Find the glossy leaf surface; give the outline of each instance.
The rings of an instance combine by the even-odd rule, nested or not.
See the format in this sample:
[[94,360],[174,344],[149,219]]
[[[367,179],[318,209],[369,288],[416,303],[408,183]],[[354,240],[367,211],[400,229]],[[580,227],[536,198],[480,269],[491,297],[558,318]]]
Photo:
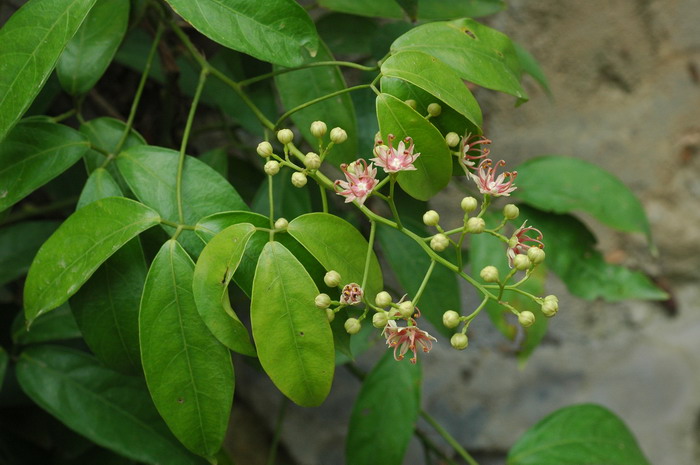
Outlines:
[[255,356],[255,350],[251,343],[247,330],[230,306],[228,290],[228,286],[240,263],[249,240],[255,232],[255,227],[249,223],[243,223],[228,227],[210,240],[200,255],[195,267],[193,282],[193,294],[198,311],[203,321],[218,340],[227,347],[245,355]]
[[522,436],[509,452],[506,465],[596,465],[600,464],[611,465],[650,465],[630,431],[620,418],[602,406],[590,404],[583,404],[563,408],[554,412],[539,422]]
[[[385,465],[401,465],[409,442],[413,434],[420,407],[421,385],[421,365],[414,365],[405,360],[399,363],[395,360],[391,351],[387,351],[384,356],[365,379],[352,411],[346,445],[346,459],[348,465],[380,464]],[[382,436],[382,447],[376,447],[375,441],[378,436]]]
[[64,90],[72,95],[80,95],[85,93],[95,85],[105,71],[112,60],[123,38],[127,28],[129,17],[130,4],[129,0],[97,0],[82,24],[69,42],[57,62],[56,69],[59,80]]
[[398,38],[392,45],[392,52],[411,50],[419,51],[438,58],[455,70],[460,77],[483,87],[507,93],[526,100],[527,96],[520,84],[520,64],[512,43],[508,37],[497,31],[468,18],[446,22],[436,22],[424,24],[415,28]]
[[31,330],[27,330],[22,312],[18,313],[12,324],[12,340],[14,344],[25,345],[53,341],[76,339],[81,337],[81,333],[71,312],[70,306],[66,302],[53,312],[41,316],[31,325]]
[[169,240],[163,246],[151,264],[144,288],[139,318],[142,363],[148,387],[156,407],[170,429],[187,448],[204,457],[212,457],[217,453],[224,439],[233,398],[234,383],[233,370],[229,351],[215,339],[199,316],[192,293],[194,265],[184,249],[175,241]]
[[[368,246],[368,242],[357,229],[344,220],[336,216],[324,213],[311,213],[297,218],[289,223],[288,232],[312,254],[327,271],[336,270],[341,276],[341,284],[353,283],[362,284],[364,269]],[[365,296],[373,302],[375,295],[383,289],[383,282],[382,273],[376,255],[372,252],[370,260]]]
[[115,197],[97,201],[79,210],[69,217],[50,238],[46,241],[37,254],[27,276],[24,292],[25,315],[29,322],[64,302],[78,290],[104,261],[135,236],[158,223],[161,219],[156,212],[145,206],[129,199]]
[[94,358],[85,353],[64,347],[44,345],[27,349],[20,355],[16,368],[18,381],[23,390],[35,403],[75,431],[96,443],[132,459],[149,463],[167,463],[177,465],[191,465],[201,463],[198,459],[187,452],[170,433],[159,417],[141,379],[124,375],[104,367]]
[[[425,19],[449,19],[463,17],[479,17],[489,15],[505,8],[505,2],[501,0],[417,0],[418,8],[418,18]],[[363,16],[394,18],[405,18],[405,14],[397,1],[353,0],[320,0],[319,4],[324,7],[336,11]]]
[[174,10],[203,34],[224,46],[243,52],[261,60],[285,66],[297,66],[302,64],[305,56],[315,55],[318,47],[318,37],[313,23],[304,9],[292,0],[270,0],[263,3],[251,2],[244,0],[201,0],[194,2],[187,0],[167,0]]
[[31,0],[11,16],[0,30],[0,142],[29,107],[50,75],[62,51],[87,15],[96,0]]
[[66,126],[48,122],[27,121],[18,123],[0,144],[0,211],[4,210],[22,199],[66,170],[78,161],[88,148],[88,139],[78,132]]
[[[176,184],[179,153],[173,150],[152,146],[135,146],[117,156],[117,163],[119,170],[138,199],[158,211],[163,218],[178,223],[178,211],[176,193]],[[186,155],[182,177],[182,193],[184,220],[186,224],[194,225],[199,219],[214,213],[231,210],[248,210],[246,205],[230,183],[212,168],[195,158]],[[192,231],[183,231],[179,238],[187,250],[194,255],[198,254],[202,248],[201,242]],[[169,226],[162,226],[171,235],[175,229]]]
[[27,272],[36,253],[40,247],[57,228],[60,223],[53,221],[29,221],[6,226],[0,229],[0,285],[8,283],[21,276]]
[[409,135],[415,143],[415,152],[422,154],[414,161],[415,171],[404,171],[399,173],[398,182],[402,189],[414,198],[421,200],[427,200],[441,190],[448,184],[452,174],[452,157],[444,138],[436,128],[422,116],[402,101],[389,94],[383,93],[376,99],[377,113],[381,134],[385,142],[388,134],[396,136],[396,143]]
[[301,406],[319,406],[329,393],[334,373],[334,358],[333,337],[325,312],[315,307],[314,298],[320,293],[313,281],[300,262],[279,242],[267,242],[259,258],[252,290],[251,313],[252,330],[261,365],[278,389],[286,396]]
[[409,51],[398,52],[390,57],[381,65],[381,71],[384,76],[399,78],[408,82],[428,92],[458,112],[479,128],[482,124],[482,117],[481,110],[476,100],[463,82],[451,68],[434,57],[419,51]]

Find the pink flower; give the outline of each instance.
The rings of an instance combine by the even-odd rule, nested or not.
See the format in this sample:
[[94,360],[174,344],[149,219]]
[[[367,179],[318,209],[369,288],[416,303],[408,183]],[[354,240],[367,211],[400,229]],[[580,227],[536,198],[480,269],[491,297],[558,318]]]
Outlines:
[[351,305],[355,305],[360,304],[363,296],[363,291],[361,287],[356,283],[351,283],[344,286],[341,292],[341,296],[340,301],[343,304]]
[[336,180],[333,186],[340,186],[343,190],[337,192],[337,194],[347,197],[345,201],[347,203],[357,200],[361,206],[365,201],[377,183],[376,176],[377,171],[370,162],[369,167],[364,159],[359,159],[349,165],[342,163],[341,169],[345,175],[347,181]]
[[414,365],[417,361],[417,351],[416,347],[419,347],[426,353],[430,351],[432,347],[432,341],[436,341],[435,337],[430,336],[427,332],[419,329],[415,324],[410,326],[398,327],[395,320],[389,320],[382,333],[386,338],[387,345],[394,348],[394,358],[398,361],[403,359],[407,351],[413,351],[413,356],[410,360]]
[[468,133],[461,139],[461,160],[463,165],[469,168],[473,168],[476,164],[475,160],[479,160],[488,157],[490,150],[488,147],[479,148],[476,146],[491,144],[492,141],[484,137],[477,134],[473,135]]
[[414,146],[412,139],[408,136],[403,141],[399,142],[397,149],[394,149],[393,144],[394,135],[389,133],[388,138],[389,146],[384,145],[380,139],[375,142],[374,153],[377,157],[370,159],[378,166],[383,168],[386,173],[393,173],[401,171],[416,170],[413,163],[420,153],[413,154]]
[[[494,196],[508,196],[517,188],[512,184],[517,175],[517,171],[509,172],[504,172],[496,177],[496,170],[498,166],[505,166],[505,161],[501,160],[496,163],[496,167],[493,167],[491,159],[485,159],[480,163],[476,174],[469,173],[472,179],[476,182],[477,186],[482,194],[490,194]],[[506,178],[508,179],[506,183]]]
[[[519,229],[518,228],[508,242],[507,255],[510,267],[513,268],[513,261],[516,255],[521,254],[526,254],[530,247],[535,247],[544,248],[544,245],[542,241],[543,237],[541,231],[533,227],[526,227],[526,220]],[[536,237],[531,237],[527,235],[531,231],[536,232]]]

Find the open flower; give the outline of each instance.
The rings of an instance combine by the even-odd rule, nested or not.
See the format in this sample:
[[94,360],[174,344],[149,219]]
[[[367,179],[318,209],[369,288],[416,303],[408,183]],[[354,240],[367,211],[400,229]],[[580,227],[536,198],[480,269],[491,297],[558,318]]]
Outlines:
[[340,300],[341,304],[353,305],[357,305],[361,302],[363,295],[363,291],[361,287],[356,283],[349,283],[342,288]]
[[378,166],[383,168],[386,173],[395,173],[400,171],[417,170],[412,164],[421,153],[413,153],[414,147],[413,141],[410,137],[406,137],[403,141],[399,142],[397,149],[393,148],[393,141],[395,137],[393,134],[389,134],[388,137],[389,146],[383,145],[383,141],[377,140],[375,143],[374,153],[377,157],[370,159]]
[[[510,267],[513,268],[513,261],[516,255],[521,254],[527,254],[528,249],[535,247],[544,248],[543,237],[541,231],[533,227],[526,227],[526,220],[519,229],[518,228],[508,242],[507,255]],[[537,236],[535,238],[527,235],[531,232]]]
[[473,135],[468,133],[462,137],[461,144],[461,161],[466,171],[466,168],[474,168],[476,161],[488,157],[490,150],[488,147],[483,147],[483,145],[489,145],[492,141],[478,134]]
[[364,159],[359,159],[349,165],[342,163],[341,169],[345,175],[347,181],[336,180],[333,186],[339,186],[343,189],[336,194],[346,197],[345,202],[348,203],[357,200],[361,206],[365,201],[377,183],[376,176],[377,171],[370,162],[369,166]]
[[410,360],[414,365],[417,361],[417,347],[421,348],[423,352],[429,352],[432,347],[432,342],[437,340],[425,331],[421,330],[415,325],[402,327],[398,326],[394,320],[389,320],[382,333],[386,338],[387,345],[394,348],[394,358],[398,361],[403,359],[407,351],[413,351],[413,356]]
[[490,159],[485,159],[480,163],[476,174],[468,173],[476,183],[478,188],[482,194],[489,194],[495,196],[508,196],[517,188],[512,184],[517,175],[517,171],[508,172],[504,172],[496,176],[496,169],[500,166],[505,166],[505,161],[501,160],[497,162],[495,167]]

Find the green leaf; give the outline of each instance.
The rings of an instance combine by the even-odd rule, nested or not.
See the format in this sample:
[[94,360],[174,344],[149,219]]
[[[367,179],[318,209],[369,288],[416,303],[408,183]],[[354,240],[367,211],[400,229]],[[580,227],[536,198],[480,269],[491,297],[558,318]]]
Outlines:
[[409,31],[397,39],[391,46],[392,53],[409,50],[420,51],[437,58],[455,70],[460,77],[483,87],[507,93],[526,101],[527,95],[519,83],[520,64],[512,43],[508,37],[497,31],[468,18],[447,22],[436,22],[424,24]]
[[71,312],[70,307],[66,302],[53,312],[38,317],[31,327],[31,330],[27,330],[22,312],[18,313],[12,323],[12,340],[14,344],[26,345],[52,341],[75,339],[81,338],[81,333]]
[[228,156],[225,148],[217,148],[208,151],[200,155],[199,159],[208,165],[216,171],[225,178],[227,177],[228,173]]
[[[377,231],[377,237],[381,245],[385,257],[403,289],[408,293],[409,299],[415,296],[431,263],[430,259],[423,250],[414,240],[395,229],[386,226],[380,225]],[[442,316],[445,311],[450,309],[458,311],[461,307],[460,292],[456,276],[453,272],[440,265],[436,265],[420,300],[420,310],[422,315],[439,331],[448,338],[454,333],[442,324]],[[411,228],[408,222],[404,219],[403,224],[411,229],[423,230],[423,226],[415,225]],[[422,235],[427,235],[424,231]]]
[[548,96],[552,98],[552,95],[547,78],[535,57],[527,50],[516,42],[513,43],[522,71],[532,76],[537,81]]
[[[362,284],[366,257],[369,245],[361,233],[350,224],[337,216],[325,213],[312,213],[298,217],[289,223],[288,232],[310,252],[327,271],[334,270],[341,274],[341,284],[355,283]],[[384,289],[381,268],[374,252],[372,251],[366,286],[364,290],[366,298],[373,302],[377,293]]]
[[[329,131],[335,127],[341,127],[348,133],[348,140],[342,144],[333,147],[328,159],[337,165],[344,162],[349,163],[357,158],[357,123],[352,100],[349,94],[345,93],[322,101],[302,110],[295,112],[291,118],[311,146],[317,151],[318,141],[310,132],[310,124],[317,120],[325,121]],[[289,110],[316,98],[321,97],[346,88],[346,83],[338,66],[323,66],[304,69],[275,76],[275,81],[284,107]],[[306,61],[309,63],[335,60],[325,43],[320,42],[318,53],[315,58]]]
[[398,78],[409,82],[433,95],[462,115],[479,128],[482,124],[482,116],[480,108],[476,100],[460,78],[454,72],[451,68],[440,61],[436,58],[419,51],[409,51],[397,52],[389,58],[381,65],[381,72],[385,76]]
[[194,264],[179,243],[170,239],[163,246],[151,264],[144,288],[139,317],[139,322],[142,362],[148,388],[158,411],[177,438],[190,450],[205,457],[213,457],[221,447],[227,428],[233,398],[234,384],[234,374],[229,351],[215,339],[199,316],[192,293]]
[[331,13],[323,16],[317,21],[316,26],[319,34],[330,50],[337,54],[369,54],[371,50],[371,46],[372,38],[378,26],[377,22],[371,19],[337,13]]
[[29,107],[50,75],[62,51],[87,15],[96,0],[31,0],[13,14],[0,31],[0,142]]
[[37,404],[71,429],[100,445],[135,460],[151,463],[163,463],[182,465],[193,465],[201,462],[187,452],[169,432],[155,410],[141,379],[124,375],[104,367],[95,359],[87,354],[66,347],[42,345],[26,349],[20,356],[16,368],[17,377],[22,390]]
[[[309,192],[309,188],[298,188],[293,186],[291,182],[291,170],[283,167],[278,174],[272,178],[273,188],[273,208],[275,218],[283,217],[290,220],[299,216],[313,211]],[[269,217],[269,177],[266,177],[260,185],[251,204],[251,208],[258,213]]]
[[583,211],[590,214],[602,223],[619,230],[629,232],[642,232],[651,240],[651,230],[642,205],[629,188],[613,175],[589,162],[577,158],[557,156],[536,157],[518,166],[518,189],[512,194],[538,209],[558,213],[569,213],[575,211]]
[[268,242],[261,253],[255,274],[251,303],[251,325],[260,363],[273,382],[283,394],[299,405],[308,407],[320,405],[329,393],[334,373],[334,357],[333,338],[325,312],[315,307],[314,300],[319,292],[313,281],[300,262],[279,242]]
[[89,145],[87,140],[83,135],[68,127],[54,123],[33,121],[20,122],[0,144],[0,211],[8,208],[65,171],[78,161],[86,151]]
[[587,300],[602,298],[608,301],[617,301],[631,299],[666,300],[668,295],[651,282],[645,274],[616,265],[606,263],[600,252],[595,249],[596,239],[584,224],[572,216],[547,213],[523,205],[520,206],[521,218],[528,218],[528,224],[537,228],[543,233],[548,267],[562,279],[571,293]]
[[194,2],[187,0],[166,0],[176,12],[203,34],[216,42],[229,48],[243,52],[261,60],[285,66],[298,66],[304,63],[305,54],[303,48],[312,56],[316,54],[319,40],[313,23],[303,7],[292,0],[270,0],[260,4],[252,4],[246,0],[201,0]]
[[125,198],[109,198],[92,203],[72,214],[44,244],[36,255],[28,274],[24,290],[25,316],[30,323],[38,316],[60,305],[76,292],[90,277],[101,264],[132,238],[147,229],[159,223],[160,218],[156,212],[146,206]]
[[630,431],[620,418],[604,407],[592,404],[583,404],[563,408],[554,412],[539,422],[522,436],[509,452],[506,465],[650,465]]
[[[505,8],[505,0],[418,0],[418,19],[452,19],[466,16],[471,17],[479,17],[492,14]],[[405,14],[398,2],[370,0],[319,0],[319,5],[335,11],[363,16],[391,18],[403,18]]]
[[[109,367],[122,372],[134,374],[140,373],[141,369],[139,345],[138,320],[140,300],[147,271],[144,255],[138,238],[134,238],[125,244],[97,269],[91,277],[71,299],[73,313],[88,346],[103,363]],[[121,191],[115,181],[104,168],[99,168],[92,173],[85,186],[78,203],[78,209],[98,199],[121,195]]]
[[[152,146],[137,146],[122,152],[116,159],[119,170],[138,199],[158,211],[163,218],[175,222],[179,221],[176,192],[176,184],[179,153],[173,150]],[[247,207],[233,187],[217,172],[196,158],[186,156],[182,176],[182,199],[185,224],[193,225],[201,218],[214,213],[231,210],[247,210]],[[179,237],[184,247],[193,255],[198,255],[202,248],[202,244],[192,231],[185,230]],[[162,225],[169,234],[174,234],[174,228]]]
[[[347,465],[364,465],[368,464],[401,465],[409,442],[413,434],[420,408],[422,366],[394,360],[392,351],[387,351],[384,356],[365,379],[352,411],[346,445],[346,457]],[[382,437],[382,447],[375,446],[377,437]]]
[[111,62],[124,36],[128,25],[130,4],[129,0],[97,0],[82,24],[68,44],[57,62],[56,69],[58,77],[64,90],[72,95],[80,95],[85,93],[93,87],[101,77]]
[[229,348],[244,355],[255,356],[256,353],[247,330],[230,306],[228,286],[243,257],[246,246],[251,237],[255,232],[255,227],[249,223],[244,223],[230,226],[212,238],[200,255],[195,267],[193,282],[193,294],[200,316],[209,329],[220,342]]
[[[122,43],[115,56],[115,61],[139,73],[143,73],[147,62],[147,57],[150,49],[153,43],[154,37],[141,28],[133,28],[127,32]],[[161,84],[165,84],[165,73],[159,59],[152,61],[148,77]]]
[[415,171],[404,171],[399,173],[398,182],[402,189],[415,198],[421,200],[427,200],[440,191],[449,183],[452,173],[452,157],[444,138],[436,128],[422,116],[402,101],[391,95],[383,93],[376,100],[378,121],[384,141],[389,134],[395,135],[397,142],[410,135],[415,144],[415,151],[422,154],[414,161]]
[[418,0],[394,0],[404,11],[411,21],[414,22],[417,20],[418,10]]
[[8,283],[23,275],[27,272],[36,253],[40,247],[57,228],[60,223],[53,221],[32,221],[13,224],[0,229],[0,285]]

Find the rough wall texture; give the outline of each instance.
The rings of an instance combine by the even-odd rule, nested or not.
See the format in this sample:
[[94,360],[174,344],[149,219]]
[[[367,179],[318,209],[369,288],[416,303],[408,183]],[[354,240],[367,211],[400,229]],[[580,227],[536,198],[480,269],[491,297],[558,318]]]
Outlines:
[[[439,419],[468,450],[475,451],[483,465],[503,463],[504,454],[524,430],[555,409],[572,403],[593,402],[603,404],[621,416],[636,434],[644,451],[655,465],[700,463],[700,263],[700,180],[700,3],[696,0],[588,0],[512,0],[508,10],[487,21],[522,44],[539,59],[552,86],[553,102],[531,81],[527,85],[532,101],[514,110],[512,98],[487,91],[476,94],[485,111],[494,156],[505,158],[511,166],[539,154],[562,154],[584,158],[619,176],[640,198],[648,211],[660,257],[653,260],[642,238],[614,233],[592,221],[587,221],[599,236],[601,249],[611,259],[645,270],[669,283],[676,302],[676,314],[672,317],[659,303],[627,302],[614,304],[586,302],[567,296],[564,287],[553,277],[548,290],[562,296],[559,315],[551,323],[549,335],[524,369],[519,369],[509,349],[484,316],[473,326],[470,349],[461,353],[448,349],[445,340],[426,358],[423,407]],[[284,443],[299,463],[342,463],[344,430],[359,383],[341,370],[325,407],[309,410],[291,408],[285,424]],[[261,394],[272,386],[242,386],[240,392],[272,420],[274,412]],[[418,444],[411,444],[405,464],[423,464]],[[454,197],[444,196],[434,206],[444,215],[454,208]],[[306,440],[308,431],[318,432],[313,441]],[[465,287],[466,309],[473,304]]]

